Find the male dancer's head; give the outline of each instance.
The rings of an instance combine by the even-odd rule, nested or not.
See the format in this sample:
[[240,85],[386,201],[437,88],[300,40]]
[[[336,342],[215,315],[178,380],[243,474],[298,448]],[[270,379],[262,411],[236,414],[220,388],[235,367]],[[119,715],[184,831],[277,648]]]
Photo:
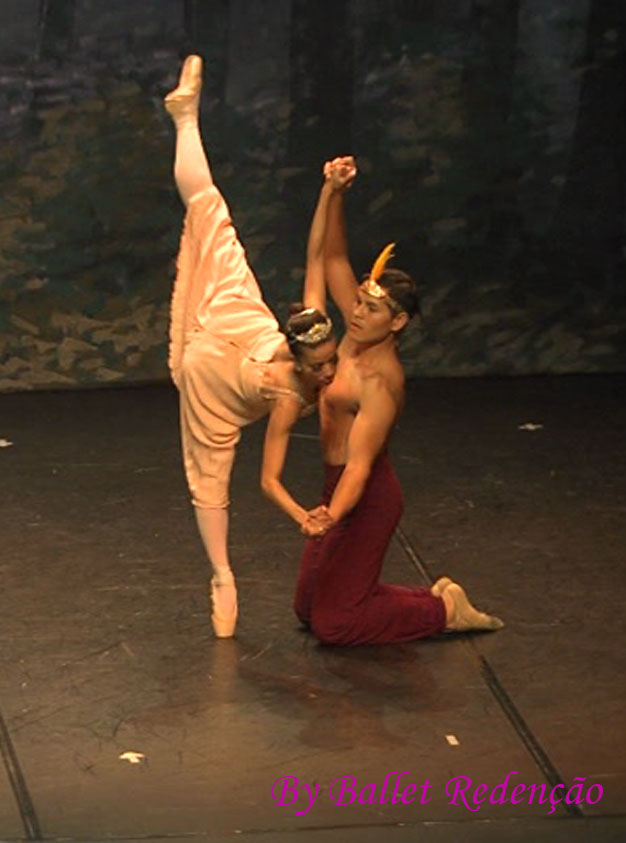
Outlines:
[[348,329],[349,336],[357,342],[365,344],[375,344],[384,340],[391,335],[397,337],[412,318],[420,313],[419,300],[416,286],[412,278],[402,270],[385,268],[385,264],[389,258],[393,244],[389,244],[380,255],[366,279],[358,287]]

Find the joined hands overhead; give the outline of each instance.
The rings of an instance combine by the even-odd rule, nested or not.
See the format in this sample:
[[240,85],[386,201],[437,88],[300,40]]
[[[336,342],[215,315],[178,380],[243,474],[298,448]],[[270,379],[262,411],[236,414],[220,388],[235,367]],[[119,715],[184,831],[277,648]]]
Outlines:
[[325,179],[335,191],[343,191],[351,187],[357,172],[354,156],[341,156],[326,162],[323,167],[323,172]]

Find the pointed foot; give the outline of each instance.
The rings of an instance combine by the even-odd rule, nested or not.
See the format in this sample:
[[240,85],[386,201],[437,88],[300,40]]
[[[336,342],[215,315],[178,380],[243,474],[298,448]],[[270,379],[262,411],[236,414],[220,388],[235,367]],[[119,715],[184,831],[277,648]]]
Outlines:
[[185,118],[197,118],[202,84],[202,59],[196,55],[191,55],[186,58],[181,70],[178,86],[166,96],[164,100],[165,108],[175,121]]
[[211,598],[212,610],[211,619],[215,636],[219,638],[228,638],[233,637],[237,621],[238,613],[237,594],[235,581],[231,571],[226,574],[214,575],[211,580]]

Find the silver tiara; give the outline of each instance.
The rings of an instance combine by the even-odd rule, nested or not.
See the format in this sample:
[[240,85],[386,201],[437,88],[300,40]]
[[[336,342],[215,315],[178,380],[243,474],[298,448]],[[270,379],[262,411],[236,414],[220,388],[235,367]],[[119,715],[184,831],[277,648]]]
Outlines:
[[[289,336],[293,341],[307,345],[312,345],[317,344],[327,339],[332,334],[332,323],[329,317],[325,317],[325,322],[317,322],[310,327],[307,331],[299,333],[293,331],[289,331]],[[304,315],[313,314],[319,312],[314,308],[307,308],[293,315],[301,316]]]

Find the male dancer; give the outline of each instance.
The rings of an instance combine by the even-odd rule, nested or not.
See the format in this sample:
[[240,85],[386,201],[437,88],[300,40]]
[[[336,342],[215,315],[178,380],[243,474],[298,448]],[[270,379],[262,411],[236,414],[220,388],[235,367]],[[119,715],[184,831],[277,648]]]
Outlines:
[[[403,509],[401,492],[387,453],[388,439],[404,403],[404,373],[397,352],[397,336],[419,309],[416,289],[410,277],[400,270],[384,269],[390,250],[383,252],[366,281],[359,285],[348,260],[343,210],[343,191],[337,191],[329,204],[325,244],[326,278],[332,296],[343,315],[348,329],[339,347],[339,360],[334,380],[320,396],[321,433],[325,465],[324,509],[313,512],[302,528],[309,537],[302,560],[295,598],[295,612],[323,643],[346,645],[404,642],[445,631],[494,630],[504,626],[501,620],[474,609],[461,586],[444,577],[431,588],[382,585],[378,583],[384,556]],[[353,159],[346,156],[327,165],[356,173]]]

